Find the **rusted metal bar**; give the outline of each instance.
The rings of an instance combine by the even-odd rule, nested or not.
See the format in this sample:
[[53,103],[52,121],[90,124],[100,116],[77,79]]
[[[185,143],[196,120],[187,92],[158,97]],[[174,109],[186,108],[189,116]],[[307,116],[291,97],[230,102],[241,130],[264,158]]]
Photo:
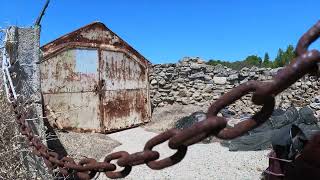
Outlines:
[[41,21],[43,16],[44,15],[47,8],[49,4],[50,0],[47,0],[40,14],[35,22],[34,26],[35,25],[36,26],[40,26]]
[[312,42],[313,42],[318,39],[318,38],[320,35],[320,21],[319,21],[311,28],[302,36],[298,42],[298,43],[295,50],[297,56],[301,56],[302,55],[306,52],[307,52],[308,48]]

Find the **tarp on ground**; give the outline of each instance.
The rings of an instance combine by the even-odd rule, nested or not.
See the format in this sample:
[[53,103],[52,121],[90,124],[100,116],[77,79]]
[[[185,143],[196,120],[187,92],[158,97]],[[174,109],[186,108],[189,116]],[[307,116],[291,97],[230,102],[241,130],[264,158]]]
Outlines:
[[272,137],[277,136],[277,131],[287,127],[287,126],[294,125],[298,126],[309,139],[314,133],[320,132],[320,128],[317,124],[317,119],[314,115],[313,111],[308,107],[302,107],[299,111],[294,107],[289,107],[286,111],[281,114],[272,115],[266,122],[257,128],[250,131],[247,134],[229,141],[222,142],[223,146],[228,146],[230,151],[249,151],[262,150],[266,149],[271,148],[271,141]]

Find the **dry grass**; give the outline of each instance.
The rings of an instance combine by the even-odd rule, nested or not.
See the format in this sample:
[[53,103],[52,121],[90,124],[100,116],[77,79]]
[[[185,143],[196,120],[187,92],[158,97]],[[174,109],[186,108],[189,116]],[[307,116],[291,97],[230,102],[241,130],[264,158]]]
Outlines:
[[[27,150],[23,148],[20,143],[22,137],[18,135],[17,123],[15,123],[14,116],[11,107],[6,98],[4,90],[3,85],[2,73],[0,73],[0,107],[1,111],[0,122],[0,179],[27,179],[28,175],[25,167],[22,162],[23,162],[21,154],[22,151],[27,152]],[[0,31],[0,62],[2,65],[2,57],[1,59],[2,51],[4,34],[2,28]]]
[[1,111],[0,122],[0,179],[28,179],[29,175],[28,172],[23,164],[22,152],[26,153],[30,150],[24,148],[23,144],[21,143],[24,138],[18,133],[17,128],[17,124],[14,119],[14,115],[12,111],[11,106],[7,101],[6,97],[1,84],[0,93],[0,107]]

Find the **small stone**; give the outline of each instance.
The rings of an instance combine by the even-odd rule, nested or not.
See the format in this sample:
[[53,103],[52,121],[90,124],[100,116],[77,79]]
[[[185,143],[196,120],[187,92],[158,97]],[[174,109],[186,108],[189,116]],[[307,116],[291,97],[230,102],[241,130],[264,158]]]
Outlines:
[[207,93],[211,93],[213,90],[213,85],[209,84],[207,84],[205,88],[202,90]]
[[225,77],[213,77],[213,80],[215,84],[219,84],[222,85],[226,84],[227,80],[227,78]]
[[247,80],[249,79],[245,79],[241,81],[240,80],[240,84],[242,84],[249,81]]
[[175,101],[175,98],[173,97],[165,97],[163,100],[171,103]]
[[164,77],[165,77],[165,73],[164,72],[160,72],[159,75],[159,76]]
[[311,81],[307,81],[306,84],[306,85],[311,86],[312,86],[312,82]]
[[176,78],[176,82],[180,83],[184,83],[186,81],[182,78],[178,78],[177,80]]
[[205,75],[204,78],[205,81],[209,81],[212,80],[211,76],[207,75]]
[[172,84],[167,84],[162,88],[165,89],[170,89],[172,86]]
[[198,72],[200,73],[193,74],[188,77],[188,78],[193,79],[195,79],[204,78],[205,76],[203,72]]
[[232,74],[228,76],[227,79],[227,80],[232,81],[238,79],[239,75],[237,74]]
[[214,100],[215,100],[219,99],[220,95],[215,95],[211,98]]
[[182,100],[181,98],[181,102],[184,106],[185,105],[189,104],[189,100],[185,98],[183,98]]
[[183,97],[187,97],[187,92],[188,94],[187,90],[183,89],[185,90],[180,90],[178,94],[178,96]]
[[226,85],[225,88],[227,89],[231,89],[235,87],[232,85]]
[[173,72],[175,68],[173,67],[169,67],[167,70],[167,72]]
[[164,86],[166,83],[167,82],[163,79],[162,78],[159,82],[159,85]]
[[311,107],[317,110],[320,110],[320,103],[311,103],[310,106]]
[[316,96],[315,98],[314,96],[314,102],[316,103],[320,103],[320,96]]
[[153,85],[157,84],[157,80],[153,79],[150,83],[152,85]]
[[178,88],[180,89],[184,89],[186,87],[182,84],[178,84]]

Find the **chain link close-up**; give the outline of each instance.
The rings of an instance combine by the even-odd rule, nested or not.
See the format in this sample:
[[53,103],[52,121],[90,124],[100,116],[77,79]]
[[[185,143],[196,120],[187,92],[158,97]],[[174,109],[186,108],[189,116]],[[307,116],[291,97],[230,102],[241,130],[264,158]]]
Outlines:
[[[282,69],[275,75],[271,81],[264,82],[256,81],[249,81],[244,83],[224,94],[209,107],[207,113],[207,119],[196,123],[192,126],[183,130],[171,129],[160,134],[147,141],[142,151],[131,154],[125,151],[115,152],[106,156],[103,162],[97,162],[97,160],[90,158],[83,158],[77,163],[73,158],[69,157],[59,158],[58,154],[49,150],[41,141],[36,134],[32,131],[28,122],[26,119],[28,111],[26,110],[27,104],[18,100],[13,100],[13,107],[16,117],[16,121],[19,125],[21,134],[25,136],[29,146],[33,148],[33,153],[43,159],[50,172],[59,172],[60,175],[67,176],[72,174],[83,180],[90,179],[96,176],[97,172],[104,172],[108,178],[122,178],[130,174],[133,166],[145,164],[151,169],[158,170],[174,165],[182,161],[186,154],[189,146],[199,142],[209,136],[215,136],[221,139],[232,139],[240,136],[264,123],[271,115],[275,106],[275,97],[305,75],[308,74],[317,75],[320,59],[320,52],[317,50],[308,50],[309,45],[317,39],[320,35],[320,20],[301,37],[295,50],[296,54],[296,58],[288,65]],[[262,106],[261,110],[248,119],[237,124],[233,127],[227,127],[228,120],[223,117],[217,116],[220,110],[244,96],[252,92],[252,103]],[[169,157],[159,160],[160,152],[153,150],[154,147],[167,141],[170,148],[177,151]],[[118,166],[123,167],[121,171],[117,170],[116,165],[110,161],[114,160]],[[11,100],[15,95],[13,89],[8,89],[11,94]]]

